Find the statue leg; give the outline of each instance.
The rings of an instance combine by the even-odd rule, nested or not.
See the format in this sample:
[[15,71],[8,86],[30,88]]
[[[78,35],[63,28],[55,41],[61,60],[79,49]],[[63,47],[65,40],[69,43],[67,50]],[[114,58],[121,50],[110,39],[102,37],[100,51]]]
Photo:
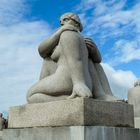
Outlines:
[[121,101],[121,99],[113,95],[113,94],[110,87],[108,80],[104,71],[101,65],[102,64],[95,63],[95,67],[99,77],[101,84],[106,95],[108,95],[108,99],[111,100],[116,100]]
[[[65,97],[71,94],[72,90],[72,84],[71,77],[69,75],[69,71],[68,73],[67,68],[61,66],[59,67],[58,68],[54,74],[44,78],[39,81],[30,88],[27,95],[27,101],[30,103],[43,102],[47,102],[48,100],[47,96],[51,98],[51,97],[53,98],[54,97],[58,98],[58,96]],[[61,96],[64,95],[66,96]]]
[[99,98],[104,96],[105,94],[99,79],[98,74],[95,67],[94,62],[93,64],[92,60],[89,59],[89,70],[92,80],[93,89],[92,87],[93,96],[96,98]]
[[91,79],[90,78],[88,68],[88,52],[86,46],[82,37],[78,33],[74,32],[64,32],[61,36],[60,41],[60,45],[62,48],[63,54],[65,58],[67,65],[67,66],[69,69],[72,81],[73,87],[72,95],[68,98],[73,98],[77,96],[84,97],[92,97],[90,82]]
[[112,95],[113,96],[109,83],[105,73],[100,63],[95,63],[94,65],[98,75],[103,89],[106,95],[107,94]]
[[[104,74],[105,74],[103,70],[99,64],[94,64],[90,59],[89,62],[89,68],[92,79],[93,87],[93,93],[96,99],[108,101],[115,101],[120,100],[120,99],[114,96],[113,95],[109,86],[109,89],[104,89],[107,88],[108,88],[109,84],[110,83],[104,83],[109,81],[106,81],[107,79]],[[112,93],[107,93],[105,92],[109,92],[108,91]]]
[[52,96],[41,93],[36,93],[38,94],[35,94],[27,98],[28,99],[28,103],[39,103],[48,102],[62,100],[66,100],[68,97],[68,95],[62,95],[56,96]]
[[47,59],[44,59],[41,71],[40,76],[40,80],[50,75],[54,74],[57,68],[57,64],[50,58],[45,58]]

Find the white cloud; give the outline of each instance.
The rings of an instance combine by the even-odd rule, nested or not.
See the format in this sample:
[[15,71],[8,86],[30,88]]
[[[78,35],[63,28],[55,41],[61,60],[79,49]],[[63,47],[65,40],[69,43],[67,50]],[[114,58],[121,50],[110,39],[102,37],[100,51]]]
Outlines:
[[130,41],[124,40],[120,40],[115,43],[115,49],[114,47],[116,54],[114,57],[114,58],[113,63],[115,64],[114,62],[121,63],[126,63],[131,61],[135,59],[136,60],[140,60],[140,41],[139,39],[136,41]]
[[[18,105],[22,104],[26,102],[26,94],[28,89],[32,84],[38,80],[39,74],[41,67],[42,60],[38,54],[37,47],[42,40],[46,38],[47,38],[51,31],[50,27],[49,26],[46,22],[40,21],[28,21],[23,18],[24,12],[26,10],[27,10],[23,0],[12,0],[10,1],[6,0],[2,0],[0,4],[0,7],[5,7],[2,9],[0,8],[0,13],[2,13],[0,16],[0,20],[4,18],[4,21],[0,23],[0,52],[1,56],[0,63],[0,90],[1,88],[0,97],[0,112],[4,110],[6,110],[11,106]],[[5,20],[5,16],[7,16],[6,18]]]
[[[112,0],[108,1],[100,0],[82,0],[81,4],[80,5],[77,9],[85,26],[85,34],[89,35],[90,36],[95,36],[102,45],[108,41],[112,42],[111,41],[113,38],[116,42],[116,43],[121,41],[122,39],[126,43],[119,48],[120,50],[118,56],[113,59],[116,49],[112,49],[115,50],[111,55],[113,56],[112,61],[112,63],[114,59],[114,63],[115,63],[117,58],[119,63],[127,63],[134,60],[139,59],[139,49],[140,29],[140,11],[139,13],[140,7],[140,2],[136,1],[134,5],[129,6],[129,8],[126,8],[127,2],[126,0]],[[131,48],[132,49],[133,48],[133,54],[135,51],[136,55],[128,54],[130,53],[125,52],[129,45],[133,47],[129,47],[129,49]],[[113,42],[111,43],[115,46],[115,42],[113,43]],[[136,42],[134,46],[132,46],[134,42]],[[126,61],[124,61],[124,55],[126,59]],[[119,58],[122,58],[123,60],[120,61]]]
[[127,99],[127,95],[128,91],[129,88],[133,87],[134,83],[137,79],[133,72],[130,71],[116,70],[114,68],[107,64],[103,63],[102,65],[108,78],[110,85],[110,86],[112,90],[113,94],[121,98],[126,99]]
[[[87,33],[92,34],[92,35],[97,33],[98,32],[102,31],[101,33],[105,31],[109,33],[109,28],[107,27],[110,27],[114,29],[118,28],[118,22],[124,22],[124,20],[122,20],[122,16],[124,19],[126,16],[125,17],[126,13],[124,16],[119,12],[121,11],[123,6],[125,5],[125,1],[124,0],[114,1],[105,2],[102,0],[89,0],[87,1],[82,1],[79,11],[81,12],[79,13],[85,13],[85,18],[84,16],[83,21],[88,21],[85,23],[88,23],[86,27],[85,28],[87,29],[85,29]],[[89,8],[91,14],[90,14],[89,13]],[[88,16],[88,14],[90,15],[91,16]],[[100,37],[102,37],[101,35]],[[82,6],[84,7],[81,7]]]
[[6,25],[14,23],[20,21],[22,19],[26,12],[28,7],[25,2],[25,0],[9,0],[11,1],[7,0],[0,0],[0,24],[2,24]]

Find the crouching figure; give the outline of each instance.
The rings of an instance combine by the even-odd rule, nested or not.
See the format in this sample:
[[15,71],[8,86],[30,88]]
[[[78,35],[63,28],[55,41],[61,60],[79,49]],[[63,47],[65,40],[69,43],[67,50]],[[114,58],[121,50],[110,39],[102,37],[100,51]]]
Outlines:
[[35,103],[66,99],[78,97],[82,97],[93,98],[101,100],[105,100],[109,101],[118,100],[118,98],[113,95],[110,88],[107,78],[103,69],[100,64],[101,60],[101,56],[99,51],[97,48],[95,43],[89,38],[83,37],[80,33],[83,28],[80,19],[76,14],[70,13],[63,14],[60,19],[61,27],[49,38],[41,43],[38,50],[40,55],[44,60],[40,76],[40,80],[30,88],[27,95],[27,99],[28,103]]

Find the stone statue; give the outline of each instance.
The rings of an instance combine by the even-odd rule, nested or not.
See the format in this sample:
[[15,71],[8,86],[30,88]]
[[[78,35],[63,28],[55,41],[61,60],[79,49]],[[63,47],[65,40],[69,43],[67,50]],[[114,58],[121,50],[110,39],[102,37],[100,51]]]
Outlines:
[[2,113],[0,113],[0,129],[1,131],[4,127],[5,128],[4,122],[5,124],[5,119],[3,117]]
[[114,97],[111,91],[107,78],[103,69],[100,64],[101,60],[101,56],[99,51],[96,46],[96,45],[90,38],[84,37],[80,34],[83,28],[80,19],[76,14],[71,13],[67,13],[62,15],[60,19],[61,26],[50,38],[46,40],[41,43],[38,49],[40,55],[44,60],[40,76],[40,80],[30,88],[27,95],[27,99],[28,103],[33,103],[53,101],[55,100],[70,99],[77,97],[81,97],[94,98],[101,100],[105,100],[110,101],[115,100],[119,100],[118,98]]
[[129,89],[128,94],[128,103],[132,104],[133,106],[134,104],[134,116],[136,117],[140,117],[140,80],[138,80],[134,83],[134,87]]

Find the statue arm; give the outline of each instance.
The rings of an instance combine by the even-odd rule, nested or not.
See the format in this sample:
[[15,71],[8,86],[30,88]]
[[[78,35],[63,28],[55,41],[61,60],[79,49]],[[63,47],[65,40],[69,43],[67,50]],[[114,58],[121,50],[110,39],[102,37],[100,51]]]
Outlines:
[[100,63],[102,59],[101,56],[101,55],[95,43],[89,38],[84,38],[86,45],[88,50],[89,56],[92,60],[94,63]]
[[39,46],[38,50],[41,57],[45,58],[49,56],[50,56],[50,53],[51,55],[53,51],[58,44],[60,37],[61,33],[67,30],[76,31],[77,31],[73,26],[69,25],[65,25],[65,26],[60,27],[51,37],[42,42]]
[[46,58],[47,56],[51,56],[50,55],[54,49],[57,45],[60,37],[60,35],[62,32],[61,28],[60,30],[59,28],[51,37],[43,41],[39,46],[38,50],[41,57]]

